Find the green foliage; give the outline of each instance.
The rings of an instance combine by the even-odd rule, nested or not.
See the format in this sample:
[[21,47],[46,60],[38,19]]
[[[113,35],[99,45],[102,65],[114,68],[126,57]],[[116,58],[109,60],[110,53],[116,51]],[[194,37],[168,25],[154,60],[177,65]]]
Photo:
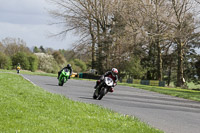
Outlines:
[[198,60],[195,64],[195,65],[197,73],[196,73],[199,79],[200,79],[200,56]]
[[38,59],[36,55],[31,54],[31,55],[28,56],[28,61],[29,59],[30,66],[29,70],[32,70],[30,71],[35,72],[38,68]]
[[144,75],[146,71],[142,68],[140,61],[140,59],[136,57],[133,58],[132,57],[130,61],[125,63],[125,72],[127,76],[128,74],[130,78],[131,77],[135,79],[141,79]]
[[56,51],[52,54],[54,58],[58,64],[62,64],[66,63],[66,61],[64,57],[59,51]]
[[22,68],[22,69],[29,70],[30,66],[29,60],[28,59],[28,55],[25,53],[23,52],[20,52],[16,53],[16,54],[12,56],[12,60],[13,68],[17,68],[16,67],[19,62],[20,64]]
[[39,53],[40,51],[41,50],[36,47],[38,46],[35,46],[33,50],[34,53]]
[[82,71],[86,71],[87,68],[86,63],[81,60],[77,59],[74,60],[76,66],[79,66],[80,67]]
[[85,72],[87,70],[87,66],[86,63],[81,60],[77,59],[73,59],[75,60],[70,61],[70,63],[72,66],[73,71],[78,72]]
[[36,56],[33,54],[29,54],[22,52],[20,52],[18,53],[13,56],[12,57],[13,68],[16,68],[17,64],[20,63],[21,68],[25,70],[31,70],[33,72],[37,70],[38,66],[38,60],[37,56]]
[[71,65],[74,73],[75,72],[81,72],[81,71],[80,67],[76,66],[74,62],[75,61],[71,61],[69,62]]
[[110,133],[150,133],[161,133],[162,131],[155,129],[144,123],[139,121],[137,118],[126,115],[122,115],[96,105],[73,101],[68,99],[63,96],[58,95],[50,93],[38,87],[33,85],[29,82],[23,79],[21,76],[12,74],[4,73],[0,75],[0,99],[0,115],[1,113],[0,122],[0,132],[7,132],[11,133],[15,132],[30,133],[44,133],[48,132],[69,133],[84,133],[88,132],[103,133],[103,132]]
[[0,68],[3,69],[11,69],[12,67],[12,62],[9,56],[6,56],[4,53],[0,52]]
[[39,48],[42,53],[46,53],[46,51],[42,45],[41,44],[40,48]]

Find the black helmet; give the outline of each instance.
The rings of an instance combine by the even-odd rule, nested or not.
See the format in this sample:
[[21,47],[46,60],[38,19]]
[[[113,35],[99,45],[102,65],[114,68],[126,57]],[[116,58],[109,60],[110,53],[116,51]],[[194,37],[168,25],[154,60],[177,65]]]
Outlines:
[[67,67],[70,68],[71,68],[71,64],[68,64]]

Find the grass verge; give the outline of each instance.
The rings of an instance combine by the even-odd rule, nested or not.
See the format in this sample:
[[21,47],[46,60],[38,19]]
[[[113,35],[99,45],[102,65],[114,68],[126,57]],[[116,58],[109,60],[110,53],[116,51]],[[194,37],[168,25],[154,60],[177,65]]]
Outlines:
[[200,91],[186,89],[174,88],[163,87],[151,86],[144,85],[134,84],[122,83],[118,83],[121,85],[133,87],[147,90],[157,92],[163,94],[165,94],[178,97],[192,100],[199,101],[200,101]]
[[133,117],[127,116],[122,115],[96,105],[77,102],[68,99],[63,96],[55,94],[50,93],[37,86],[35,86],[18,75],[16,74],[0,73],[0,113],[0,131],[6,133],[14,132],[35,133],[35,132],[40,133],[48,132],[53,133],[57,132],[60,133],[68,133],[72,132],[77,133],[87,133],[91,132],[100,133],[106,132],[107,133],[156,133],[161,133],[162,131],[155,129]]
[[[33,72],[25,70],[22,70],[21,69],[20,74],[24,74],[35,75],[48,76],[57,77],[57,74],[50,73],[40,72],[42,71]],[[0,72],[6,72],[13,73],[17,73],[17,71],[15,70],[8,70],[0,69]]]

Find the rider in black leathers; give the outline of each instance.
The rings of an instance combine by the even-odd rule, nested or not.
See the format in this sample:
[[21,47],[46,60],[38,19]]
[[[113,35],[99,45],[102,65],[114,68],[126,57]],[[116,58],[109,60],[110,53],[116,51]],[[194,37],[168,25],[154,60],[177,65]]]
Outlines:
[[104,80],[104,77],[109,77],[113,79],[114,82],[114,86],[111,88],[112,89],[108,91],[113,92],[114,91],[113,87],[117,85],[118,78],[117,73],[118,75],[118,70],[116,68],[112,68],[112,70],[107,72],[103,75],[101,77],[99,80],[98,79],[94,88],[96,89],[99,84]]

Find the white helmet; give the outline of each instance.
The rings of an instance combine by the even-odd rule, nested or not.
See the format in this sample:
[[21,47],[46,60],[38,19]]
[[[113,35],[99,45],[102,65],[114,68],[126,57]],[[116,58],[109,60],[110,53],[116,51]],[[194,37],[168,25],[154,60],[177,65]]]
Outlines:
[[116,68],[112,68],[112,75],[114,76],[118,74],[118,70]]

